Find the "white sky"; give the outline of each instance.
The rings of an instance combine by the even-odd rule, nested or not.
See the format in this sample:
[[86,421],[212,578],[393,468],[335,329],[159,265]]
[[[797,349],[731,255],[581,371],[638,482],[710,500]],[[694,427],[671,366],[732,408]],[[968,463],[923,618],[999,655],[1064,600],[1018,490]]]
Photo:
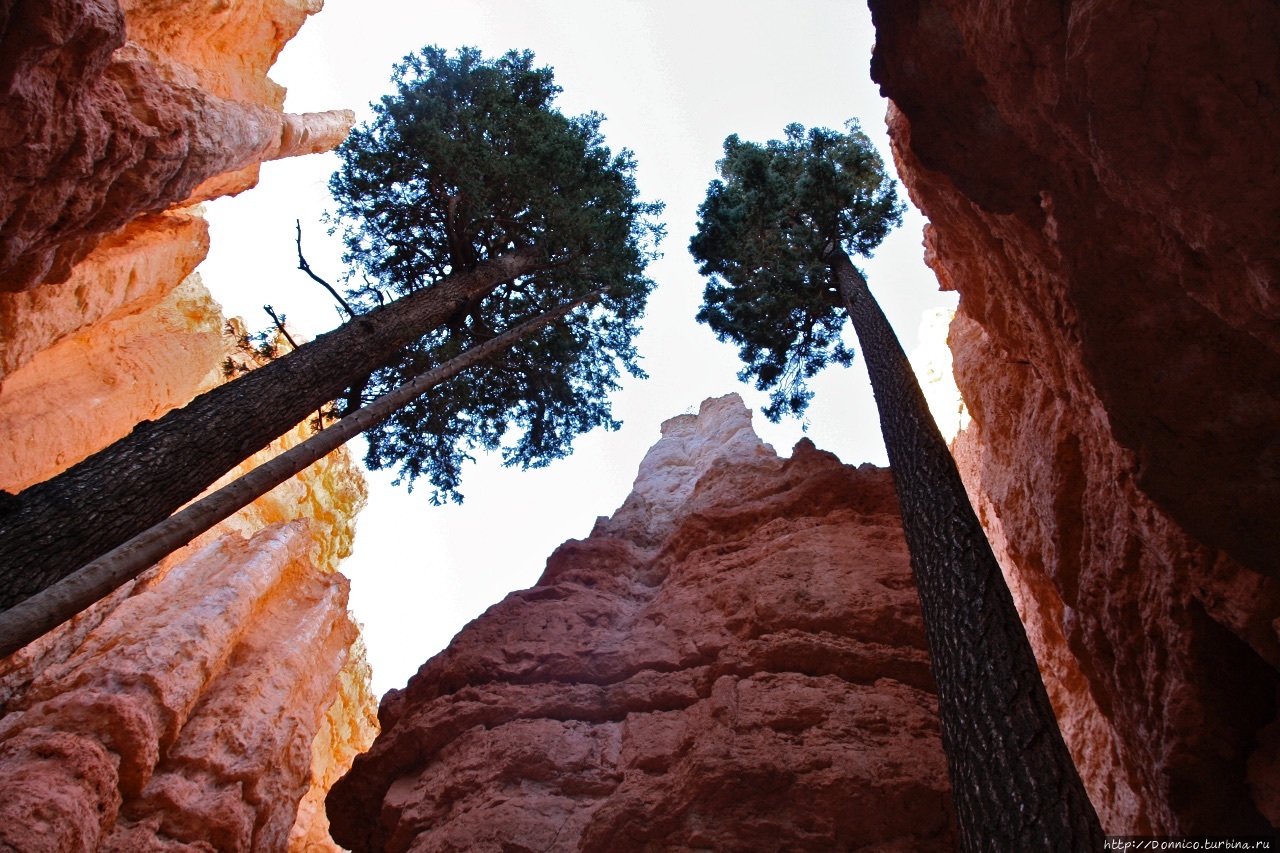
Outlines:
[[[874,31],[860,0],[683,0],[449,0],[329,0],[284,51],[271,76],[290,90],[286,106],[291,113],[350,107],[361,122],[370,116],[367,104],[388,91],[391,64],[427,44],[479,47],[487,55],[528,47],[555,70],[563,113],[603,112],[609,145],[636,152],[641,193],[667,203],[665,257],[648,269],[656,284],[639,344],[648,381],[629,381],[613,401],[621,431],[581,436],[571,457],[537,471],[523,472],[484,458],[464,471],[464,506],[431,507],[426,483],[412,494],[390,486],[390,472],[370,472],[370,503],[358,520],[355,552],[342,569],[352,580],[351,609],[363,624],[377,693],[402,685],[466,623],[512,590],[533,585],[558,543],[587,536],[597,516],[611,514],[628,494],[638,463],[668,417],[695,410],[703,399],[737,390],[757,412],[766,396],[737,381],[736,352],[694,321],[704,284],[685,248],[724,138],[732,132],[755,142],[779,137],[788,122],[837,128],[856,117],[891,164],[883,122],[886,105],[867,73]],[[290,327],[312,337],[339,321],[328,295],[296,269],[294,219],[302,219],[306,254],[313,268],[334,283],[341,277],[340,247],[320,222],[337,157],[323,154],[266,164],[257,190],[209,204],[213,249],[199,271],[228,316],[243,316],[254,329],[266,327],[265,302],[288,316]],[[807,435],[846,462],[887,465],[869,385],[859,356],[852,369],[831,368],[815,382]],[[922,263],[921,218],[915,208],[863,268],[887,315],[910,353],[926,308],[955,305]],[[756,429],[785,456],[804,433],[795,421],[773,426],[757,415]]]

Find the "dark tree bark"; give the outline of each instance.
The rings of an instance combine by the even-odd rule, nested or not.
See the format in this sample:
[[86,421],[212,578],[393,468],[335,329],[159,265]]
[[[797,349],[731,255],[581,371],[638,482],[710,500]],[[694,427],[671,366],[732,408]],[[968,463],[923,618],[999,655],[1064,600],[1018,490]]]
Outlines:
[[829,259],[865,358],[879,413],[922,607],[939,701],[944,743],[963,849],[968,851],[1059,850],[1100,850],[1105,837],[1062,737],[1029,642],[1010,593],[946,445],[932,417],[900,343],[848,255],[837,249]]
[[0,608],[7,608],[45,588],[160,521],[208,488],[215,480],[386,362],[395,352],[446,321],[461,305],[537,268],[537,253],[523,250],[484,263],[362,315],[273,362],[206,393],[155,421],[143,421],[127,436],[48,481],[26,489],[10,502],[0,521]]
[[507,349],[527,335],[567,315],[573,309],[600,296],[598,290],[508,330],[413,379],[261,465],[227,485],[189,505],[48,588],[0,613],[0,659],[7,657],[138,576],[160,560],[360,434],[396,412],[400,408],[459,373]]

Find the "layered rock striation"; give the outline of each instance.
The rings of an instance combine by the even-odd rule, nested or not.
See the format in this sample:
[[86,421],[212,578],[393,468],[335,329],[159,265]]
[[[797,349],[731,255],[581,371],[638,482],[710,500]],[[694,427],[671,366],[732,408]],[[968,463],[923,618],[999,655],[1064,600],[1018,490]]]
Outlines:
[[674,417],[642,463],[633,492],[613,517],[599,519],[589,538],[559,547],[535,587],[513,593],[463,630],[448,649],[425,664],[404,690],[388,692],[379,711],[383,733],[330,793],[328,809],[336,840],[356,851],[746,849],[750,850],[951,849],[953,841],[948,785],[924,636],[890,473],[870,466],[853,469],[802,440],[790,459],[781,459],[755,435],[740,397],[704,402],[698,415]]
[[1280,83],[1275,47],[1280,18],[1275,5],[1248,0],[1220,4],[1050,3],[876,2],[871,3],[878,36],[872,74],[893,102],[889,121],[898,167],[914,201],[929,218],[925,253],[944,287],[960,291],[960,310],[950,330],[956,376],[974,422],[955,446],[961,468],[1019,602],[1069,742],[1108,831],[1169,834],[1242,831],[1280,825],[1274,731],[1280,538],[1280,322],[1280,172],[1274,140],[1280,126],[1272,101]]
[[164,578],[118,605],[65,662],[44,668],[0,723],[0,839],[16,850],[135,850],[152,849],[285,850],[301,799],[311,785],[312,744],[357,634],[345,611],[347,584],[340,574],[317,572],[308,556],[313,541],[305,521],[270,526],[248,541],[226,535],[172,569]]
[[[351,550],[355,517],[365,500],[364,480],[349,454],[340,450],[268,493],[75,619],[0,663],[0,813],[0,841],[22,851],[197,849],[335,851],[320,803],[329,787],[376,733],[368,668],[347,608],[347,583],[335,567]],[[209,316],[219,345],[206,357],[198,349],[166,354],[200,380],[219,376],[225,359],[251,367],[252,356],[238,348],[238,337],[194,277],[189,283],[200,309],[186,314],[200,329]],[[223,478],[228,481],[310,435],[311,425],[303,424]],[[128,419],[107,417],[86,421],[83,441],[107,441]],[[154,313],[130,318],[140,337],[176,321],[160,304]],[[29,457],[34,468],[57,470],[56,442],[43,448],[33,439]],[[159,382],[152,387],[161,400],[172,389]],[[11,398],[0,393],[0,413]]]

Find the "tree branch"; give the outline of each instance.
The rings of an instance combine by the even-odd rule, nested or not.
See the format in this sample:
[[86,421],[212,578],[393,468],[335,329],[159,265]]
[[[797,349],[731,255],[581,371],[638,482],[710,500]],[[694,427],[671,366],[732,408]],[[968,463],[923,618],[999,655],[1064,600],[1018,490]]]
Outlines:
[[284,324],[284,320],[276,314],[272,306],[268,304],[263,306],[264,310],[270,317],[278,330],[290,345],[292,349],[296,350],[298,345],[287,331]]
[[349,318],[355,318],[355,312],[337,291],[326,281],[313,271],[303,255],[301,244],[301,231],[300,220],[296,220],[296,240],[299,264],[298,269],[304,272],[327,290],[347,313]]
[[406,383],[216,491],[196,501],[52,585],[0,613],[0,658],[6,657],[135,578],[164,557],[354,437],[383,421],[408,403],[457,374],[514,345],[519,340],[603,295],[601,288],[507,330],[440,365],[423,372]]

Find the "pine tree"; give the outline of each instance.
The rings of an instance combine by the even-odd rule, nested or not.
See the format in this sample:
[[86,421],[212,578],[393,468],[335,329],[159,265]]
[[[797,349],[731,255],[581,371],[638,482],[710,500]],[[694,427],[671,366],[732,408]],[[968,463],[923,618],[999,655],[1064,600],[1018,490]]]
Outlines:
[[187,506],[51,586],[0,613],[0,660],[6,657],[98,601],[184,545],[404,406],[452,377],[502,355],[513,343],[599,296],[597,292],[518,325],[407,382],[231,482]]
[[638,201],[631,152],[611,153],[602,142],[599,113],[567,118],[551,107],[558,92],[550,69],[534,67],[532,53],[512,51],[493,61],[466,47],[452,56],[430,47],[396,68],[394,93],[382,100],[371,123],[356,130],[340,151],[342,166],[331,182],[344,238],[355,300],[370,305],[388,291],[404,295],[453,270],[466,269],[522,245],[537,245],[549,259],[539,270],[459,309],[448,324],[419,339],[375,373],[348,405],[385,393],[426,366],[446,360],[518,321],[593,290],[608,288],[597,310],[529,335],[494,363],[457,377],[435,394],[418,399],[369,434],[368,466],[375,468],[398,466],[402,480],[428,479],[434,501],[458,500],[461,467],[473,448],[501,451],[507,463],[536,468],[566,454],[572,436],[599,426],[616,429],[607,401],[623,370],[640,377],[633,341],[650,283],[642,274],[661,234],[660,205]]
[[709,281],[698,317],[723,340],[738,345],[744,366],[741,376],[772,394],[768,417],[802,412],[812,395],[804,382],[829,363],[848,364],[853,355],[840,338],[846,315],[852,322],[866,360],[901,508],[939,695],[939,711],[962,844],[965,850],[1093,850],[1102,847],[1102,830],[1060,732],[1014,602],[900,344],[848,253],[869,254],[902,216],[895,190],[869,140],[851,122],[846,133],[789,125],[782,140],[760,145],[728,137],[718,179],[711,183],[690,248]]
[[[506,328],[597,290],[606,291],[598,306],[556,329],[540,328],[513,356],[512,366],[486,369],[479,378],[456,379],[432,396],[425,417],[397,420],[374,443],[380,461],[403,454],[409,478],[425,471],[446,495],[456,492],[456,470],[470,442],[496,447],[512,423],[522,432],[506,451],[510,462],[535,466],[565,453],[574,434],[597,425],[613,426],[606,396],[622,369],[638,374],[632,341],[651,283],[642,274],[662,230],[652,221],[661,206],[638,202],[630,153],[611,154],[599,134],[600,116],[566,119],[552,105],[558,91],[549,69],[535,69],[527,52],[488,62],[469,49],[452,58],[431,47],[396,69],[397,93],[384,99],[371,126],[358,130],[343,148],[344,170],[333,180],[341,217],[369,218],[347,229],[348,260],[373,282],[351,295],[363,311],[338,329],[169,413],[44,483],[30,487],[0,507],[0,607],[10,607],[158,523],[242,461],[340,395],[357,408],[363,395],[379,392],[500,334]],[[455,182],[445,194],[425,192],[425,185],[444,176]],[[407,120],[390,136],[380,129],[393,116]],[[400,297],[374,307],[385,290]],[[441,437],[407,434],[439,428]]]

